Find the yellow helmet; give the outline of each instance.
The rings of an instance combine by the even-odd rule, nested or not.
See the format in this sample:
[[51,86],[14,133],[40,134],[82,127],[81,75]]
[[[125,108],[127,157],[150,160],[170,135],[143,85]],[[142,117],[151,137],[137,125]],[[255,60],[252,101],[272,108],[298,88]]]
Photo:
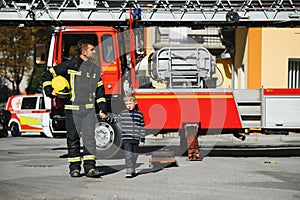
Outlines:
[[62,76],[57,76],[52,79],[53,94],[54,93],[60,97],[61,98],[68,98],[70,94],[70,87],[69,83],[66,78],[65,78]]

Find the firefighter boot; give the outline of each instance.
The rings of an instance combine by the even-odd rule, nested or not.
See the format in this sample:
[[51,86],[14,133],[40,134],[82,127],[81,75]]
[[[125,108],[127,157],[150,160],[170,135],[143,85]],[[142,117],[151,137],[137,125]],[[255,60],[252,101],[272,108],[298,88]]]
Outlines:
[[81,157],[79,156],[77,157],[69,157],[68,159],[70,172],[70,176],[75,178],[77,177],[81,177],[80,171],[81,167]]
[[96,157],[93,155],[84,155],[83,158],[84,163],[83,164],[86,176],[89,177],[96,178],[100,177],[100,173],[98,169],[95,167],[96,163]]
[[87,177],[95,178],[99,178],[101,175],[99,170],[95,168],[93,168],[89,170],[86,174]]
[[74,178],[81,177],[80,170],[74,170],[70,172],[70,176]]

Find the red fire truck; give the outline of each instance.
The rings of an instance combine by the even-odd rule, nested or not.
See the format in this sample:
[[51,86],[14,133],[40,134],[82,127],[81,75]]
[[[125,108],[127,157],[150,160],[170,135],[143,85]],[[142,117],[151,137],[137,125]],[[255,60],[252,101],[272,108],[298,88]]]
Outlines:
[[[273,131],[300,131],[300,125],[300,89],[280,89],[272,88],[250,89],[234,89],[234,83],[227,89],[219,87],[220,78],[214,75],[220,70],[216,67],[216,57],[220,52],[216,53],[214,47],[208,50],[201,45],[163,45],[158,48],[149,56],[142,59],[145,55],[143,49],[143,26],[161,26],[170,27],[185,26],[197,30],[210,26],[221,27],[225,30],[229,27],[260,27],[264,26],[281,27],[292,27],[299,26],[300,19],[299,15],[300,7],[299,1],[293,0],[286,1],[270,0],[261,1],[231,0],[223,1],[217,0],[195,1],[141,0],[137,1],[129,0],[124,1],[106,0],[100,1],[92,0],[80,1],[58,0],[52,1],[30,0],[19,2],[2,0],[3,4],[0,8],[0,23],[4,25],[17,25],[21,27],[25,25],[52,25],[59,26],[53,32],[48,56],[47,67],[53,67],[67,59],[77,56],[75,48],[76,42],[82,38],[89,39],[98,44],[96,61],[100,68],[106,91],[107,103],[111,114],[117,113],[123,108],[122,95],[128,91],[134,91],[137,98],[140,110],[144,113],[147,133],[162,134],[171,131],[179,131],[183,146],[186,141],[197,149],[197,135],[205,134],[231,133],[244,140],[242,133],[250,132],[252,128],[256,128],[266,133]],[[120,127],[100,121],[96,130],[97,149],[105,156],[112,155],[120,149]],[[227,35],[222,41],[233,58],[235,53],[235,46],[232,40],[232,32],[227,32],[220,37]],[[64,118],[59,116],[62,111],[52,108],[50,116],[55,129],[62,129],[59,125]],[[36,50],[36,64],[43,64],[45,55],[41,50],[44,46],[39,44]],[[231,61],[232,68],[226,72],[234,80],[234,67]],[[299,85],[299,75],[295,73],[295,84]],[[147,67],[142,69],[140,64],[146,59]],[[205,37],[194,35],[200,42]],[[135,23],[132,18],[136,19],[139,23]],[[173,39],[177,41],[176,35]],[[295,71],[296,67],[290,72]]]
[[[128,37],[123,33],[119,33],[115,28],[103,26],[67,26],[56,28],[53,33],[49,50],[47,66],[53,67],[67,59],[77,56],[74,49],[78,40],[84,38],[91,40],[98,45],[96,49],[97,55],[95,61],[100,67],[105,87],[109,113],[113,115],[123,109],[122,97],[124,93],[131,91],[135,93],[139,107],[144,115],[147,133],[156,134],[162,134],[172,131],[179,131],[183,147],[188,143],[190,148],[194,144],[199,134],[213,134],[230,133],[239,138],[246,139],[243,133],[247,133],[253,128],[259,128],[262,132],[273,131],[300,131],[299,109],[294,109],[300,107],[300,89],[287,89],[265,88],[254,90],[238,90],[217,88],[217,79],[212,76],[216,73],[216,58],[205,48],[200,46],[178,47],[165,47],[158,50],[149,56],[147,70],[140,71],[135,62],[134,46],[129,42],[129,49],[126,41],[133,41],[131,28],[128,32]],[[102,156],[108,157],[114,155],[119,149],[121,145],[120,134],[121,130],[119,124],[109,124],[100,120],[95,130],[96,136],[97,148]],[[127,62],[129,56],[131,62]],[[110,51],[114,53],[109,55]]]

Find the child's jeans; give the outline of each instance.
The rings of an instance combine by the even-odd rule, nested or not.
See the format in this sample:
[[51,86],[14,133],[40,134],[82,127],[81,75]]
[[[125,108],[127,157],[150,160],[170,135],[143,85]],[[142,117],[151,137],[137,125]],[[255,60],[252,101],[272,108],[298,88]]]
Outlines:
[[138,143],[126,143],[128,142],[124,143],[124,149],[125,161],[126,173],[131,173],[129,174],[135,173],[136,162],[138,157]]

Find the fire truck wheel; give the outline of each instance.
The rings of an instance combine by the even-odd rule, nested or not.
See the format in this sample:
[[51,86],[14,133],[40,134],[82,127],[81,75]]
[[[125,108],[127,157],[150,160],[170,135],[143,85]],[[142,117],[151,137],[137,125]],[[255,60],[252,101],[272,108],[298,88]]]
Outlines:
[[104,159],[105,158],[110,158],[119,156],[121,152],[121,127],[119,123],[115,124],[111,124],[102,121],[97,123],[95,130],[96,148],[96,157]]
[[14,123],[11,123],[10,127],[11,135],[14,137],[20,136],[21,135],[18,124],[13,122]]

